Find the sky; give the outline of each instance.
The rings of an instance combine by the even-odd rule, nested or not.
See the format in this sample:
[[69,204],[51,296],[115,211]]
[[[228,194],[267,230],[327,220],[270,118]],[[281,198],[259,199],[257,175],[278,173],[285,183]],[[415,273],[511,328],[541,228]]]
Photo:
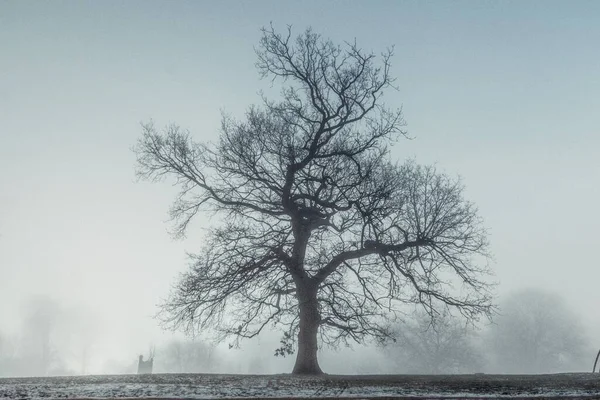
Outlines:
[[171,239],[167,212],[176,190],[167,183],[135,182],[133,146],[141,133],[140,122],[154,120],[158,126],[176,122],[202,141],[216,141],[222,111],[241,118],[247,106],[259,102],[258,90],[269,90],[269,82],[260,80],[253,63],[261,27],[272,23],[280,31],[290,23],[297,34],[309,26],[336,42],[356,39],[359,46],[378,53],[395,45],[392,73],[400,90],[385,95],[387,105],[402,108],[411,140],[402,140],[391,150],[395,159],[412,158],[463,179],[468,199],[476,203],[489,231],[499,295],[524,287],[540,287],[561,293],[592,328],[600,328],[596,231],[600,223],[599,159],[600,93],[600,1],[301,1],[176,1],[65,1],[0,1],[0,329],[16,332],[22,307],[31,296],[42,295],[87,310],[114,345],[105,351],[112,357],[141,351],[165,335],[151,317],[186,264],[185,252],[199,249],[207,219],[197,219],[187,240]]

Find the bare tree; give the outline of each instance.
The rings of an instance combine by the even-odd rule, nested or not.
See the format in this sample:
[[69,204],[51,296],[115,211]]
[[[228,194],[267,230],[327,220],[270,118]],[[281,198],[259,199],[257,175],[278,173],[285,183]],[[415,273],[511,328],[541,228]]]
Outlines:
[[50,298],[43,296],[38,296],[27,301],[25,312],[25,318],[23,322],[23,334],[27,344],[27,357],[31,357],[31,361],[30,370],[36,375],[46,376],[56,363],[60,365],[61,361],[56,348],[56,333],[62,314],[62,310],[59,304]]
[[11,362],[16,375],[56,375],[73,374],[75,370],[86,374],[96,336],[94,317],[89,310],[76,307],[69,307],[44,295],[30,298],[24,305],[22,312],[23,316],[20,338],[13,346],[15,350]]
[[589,368],[590,354],[586,354],[587,346],[586,335],[581,322],[558,294],[537,289],[527,289],[512,293],[500,303],[501,315],[496,319],[496,324],[491,326],[488,341],[497,369],[504,372],[517,373],[543,373],[567,371],[575,369],[584,370]]
[[387,355],[393,358],[396,366],[406,373],[440,374],[441,373],[469,373],[479,371],[482,365],[482,360],[474,343],[475,327],[463,318],[453,316],[446,309],[433,317],[423,312],[417,312],[415,318],[397,325],[395,331],[395,342],[384,348]]
[[10,370],[15,369],[13,365],[16,351],[16,346],[13,339],[7,335],[0,331],[0,377],[9,376],[13,372]]
[[214,348],[206,343],[199,341],[185,341],[174,339],[169,342],[161,349],[159,349],[158,363],[158,367],[166,372],[189,373],[204,373],[214,371],[218,360],[213,357]]
[[[390,336],[385,317],[402,303],[418,303],[430,310],[433,299],[455,307],[471,319],[491,311],[489,287],[485,280],[487,239],[474,206],[462,199],[463,185],[429,167],[422,167],[410,162],[400,165],[389,160],[388,145],[404,135],[401,111],[386,108],[381,101],[384,90],[394,85],[390,73],[391,50],[383,54],[379,66],[376,55],[362,51],[354,42],[341,47],[308,30],[293,40],[290,28],[284,35],[271,28],[264,29],[257,51],[257,67],[262,76],[282,84],[280,101],[263,98],[262,106],[251,106],[242,122],[224,115],[218,145],[193,142],[188,132],[173,124],[160,131],[151,123],[143,125],[143,133],[136,146],[138,176],[151,181],[173,176],[181,190],[171,210],[176,236],[184,235],[189,223],[201,211],[212,211],[222,217],[221,224],[210,231],[202,252],[191,256],[191,265],[162,309],[165,324],[192,333],[205,328],[215,328],[223,337],[252,338],[269,325],[281,326],[284,333],[279,354],[292,354],[298,345],[294,374],[321,374],[317,358],[318,342],[333,345],[350,340],[360,342],[370,337],[382,339]],[[463,289],[453,290],[447,279],[455,279]]]

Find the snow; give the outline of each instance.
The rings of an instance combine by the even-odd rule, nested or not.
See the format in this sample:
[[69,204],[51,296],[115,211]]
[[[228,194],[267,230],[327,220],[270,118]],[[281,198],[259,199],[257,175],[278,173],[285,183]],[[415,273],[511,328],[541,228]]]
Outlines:
[[18,378],[0,379],[0,398],[46,398],[169,398],[208,399],[264,397],[271,398],[316,398],[321,397],[354,399],[384,397],[409,398],[548,398],[591,398],[600,396],[600,374],[512,375],[409,376],[405,375],[375,376],[340,376],[302,377],[287,375],[221,375],[199,374],[156,374],[150,375],[86,376],[41,378]]

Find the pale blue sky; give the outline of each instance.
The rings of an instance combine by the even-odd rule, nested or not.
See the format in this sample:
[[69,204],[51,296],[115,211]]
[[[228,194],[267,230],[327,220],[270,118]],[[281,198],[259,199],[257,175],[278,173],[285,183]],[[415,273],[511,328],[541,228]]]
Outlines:
[[562,292],[571,304],[582,304],[581,312],[592,326],[600,327],[595,308],[600,302],[596,231],[600,223],[599,159],[600,93],[600,2],[596,1],[327,1],[221,1],[207,2],[103,1],[53,2],[1,1],[0,12],[0,321],[15,319],[19,302],[31,294],[46,293],[69,303],[82,304],[93,310],[106,325],[126,324],[130,339],[114,334],[124,347],[143,338],[143,348],[158,335],[149,314],[184,265],[184,250],[197,250],[199,237],[174,243],[166,233],[167,210],[174,190],[169,186],[134,183],[132,146],[140,132],[139,122],[152,118],[160,125],[174,121],[191,130],[197,139],[216,139],[221,109],[240,117],[247,106],[258,101],[257,90],[268,89],[268,82],[258,80],[253,49],[260,35],[259,28],[272,22],[280,29],[291,23],[297,33],[309,26],[336,41],[357,39],[359,45],[378,52],[393,44],[397,47],[392,70],[400,90],[386,95],[388,105],[403,106],[412,141],[403,141],[393,148],[396,158],[414,157],[421,163],[437,163],[441,169],[464,178],[469,198],[477,203],[491,233],[497,278],[501,283],[500,292],[525,286],[542,286]]

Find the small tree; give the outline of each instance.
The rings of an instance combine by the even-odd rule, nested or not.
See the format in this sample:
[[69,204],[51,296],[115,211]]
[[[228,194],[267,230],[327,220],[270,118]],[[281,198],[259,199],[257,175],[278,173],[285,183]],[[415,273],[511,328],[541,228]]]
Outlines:
[[[514,292],[501,302],[500,315],[496,320],[496,324],[491,326],[489,334],[490,347],[497,368],[505,372],[518,373],[540,373],[557,372],[577,368],[582,356],[591,356],[585,353],[586,345],[585,333],[581,322],[567,306],[562,298],[554,293],[536,289],[528,289]],[[589,364],[589,359],[583,360]],[[583,367],[590,367],[586,363]]]
[[[342,48],[308,30],[293,40],[290,31],[283,35],[265,28],[257,51],[257,67],[262,76],[282,83],[280,102],[264,98],[261,106],[250,107],[243,122],[224,116],[218,145],[195,143],[187,132],[172,124],[161,131],[146,123],[136,148],[139,177],[147,179],[174,177],[181,191],[171,210],[176,236],[184,235],[191,220],[202,210],[211,210],[224,219],[210,231],[202,252],[192,256],[191,268],[180,279],[162,314],[167,325],[190,332],[213,327],[224,337],[253,338],[269,325],[283,327],[281,355],[297,351],[294,373],[313,374],[321,373],[317,358],[318,342],[333,345],[350,340],[360,342],[370,337],[384,339],[390,336],[385,317],[402,303],[418,303],[429,309],[433,299],[454,307],[470,319],[491,312],[488,286],[482,279],[487,267],[476,266],[477,256],[486,257],[487,240],[474,206],[463,199],[461,184],[429,167],[422,167],[410,162],[400,165],[389,160],[388,145],[404,135],[401,111],[388,109],[381,102],[383,91],[394,83],[390,75],[391,50],[383,54],[379,66],[374,54],[366,53],[350,42]],[[462,284],[462,289],[453,290],[448,278]]]
[[466,373],[480,370],[482,364],[480,356],[474,344],[475,332],[475,327],[463,318],[452,316],[446,308],[442,312],[432,317],[426,313],[420,312],[416,313],[415,318],[397,325],[395,331],[396,342],[385,347],[386,354],[394,359],[396,366],[401,368],[402,372],[411,373],[438,374],[443,373]]

